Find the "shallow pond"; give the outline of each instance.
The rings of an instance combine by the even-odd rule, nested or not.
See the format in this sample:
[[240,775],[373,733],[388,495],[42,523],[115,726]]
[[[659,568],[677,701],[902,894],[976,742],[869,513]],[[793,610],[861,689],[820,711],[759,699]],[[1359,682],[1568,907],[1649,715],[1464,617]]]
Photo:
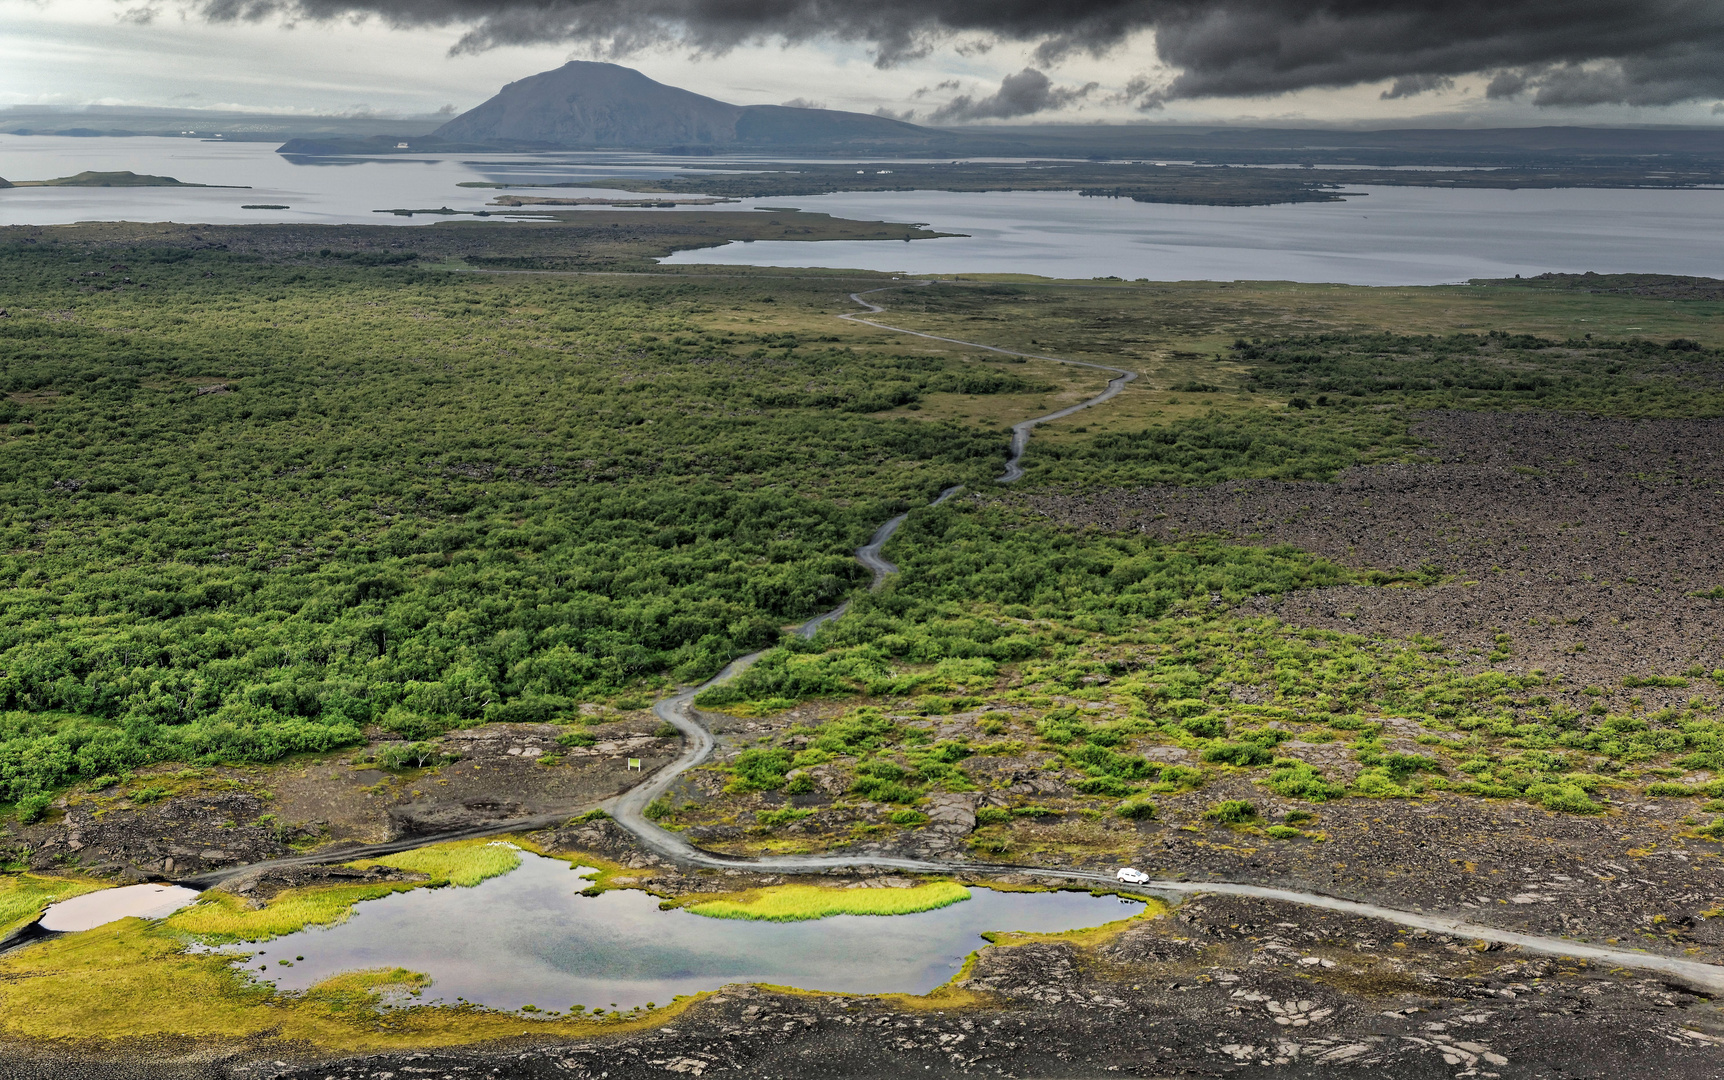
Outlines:
[[629,1008],[742,981],[848,993],[926,992],[951,979],[986,931],[1056,932],[1099,925],[1135,915],[1143,905],[1084,893],[1003,893],[973,887],[971,899],[934,911],[886,917],[845,915],[789,924],[725,920],[659,909],[659,899],[639,891],[616,890],[592,898],[578,894],[588,884],[569,864],[523,852],[519,869],[471,888],[418,889],[359,904],[346,924],[300,932],[265,943],[247,965],[251,973],[284,989],[301,990],[340,972],[398,966],[427,974],[435,980],[424,1000],[469,1001],[499,1009]]

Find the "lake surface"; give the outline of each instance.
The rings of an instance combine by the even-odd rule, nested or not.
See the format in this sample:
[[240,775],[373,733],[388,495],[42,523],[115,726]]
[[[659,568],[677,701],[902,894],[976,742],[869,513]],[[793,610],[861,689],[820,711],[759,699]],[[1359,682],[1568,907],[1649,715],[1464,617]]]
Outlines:
[[1454,190],[1362,186],[1362,195],[1340,202],[1251,207],[1218,207],[1139,203],[1056,192],[948,192],[858,193],[776,200],[772,204],[854,218],[918,222],[968,237],[912,242],[739,243],[671,256],[665,263],[855,268],[916,274],[1023,273],[1065,278],[1117,277],[1156,280],[1281,280],[1369,285],[1435,284],[1554,271],[1647,272],[1724,277],[1724,190]]
[[979,934],[999,930],[1051,932],[1094,926],[1137,914],[1142,905],[1083,893],[1002,893],[972,887],[972,899],[933,911],[901,916],[838,916],[806,922],[776,923],[712,919],[680,911],[660,911],[658,899],[639,891],[615,890],[593,897],[578,895],[588,882],[562,862],[523,852],[519,869],[471,888],[418,889],[359,904],[346,924],[304,931],[264,943],[248,964],[250,972],[287,990],[301,990],[340,972],[398,966],[427,974],[435,980],[423,999],[464,1000],[496,1008],[629,1008],[738,982],[758,982],[845,993],[926,992],[951,979],[969,953],[986,944]]
[[[0,176],[10,181],[51,179],[87,171],[124,171],[175,178],[189,184],[232,185],[228,188],[0,188],[0,224],[63,224],[93,220],[166,221],[206,224],[264,223],[422,225],[439,219],[374,213],[392,208],[482,210],[497,193],[492,189],[458,187],[461,182],[554,183],[622,176],[664,176],[691,163],[673,157],[641,160],[615,155],[492,155],[482,158],[405,156],[376,159],[290,159],[276,153],[274,143],[223,143],[171,138],[85,138],[0,135]],[[638,198],[634,193],[585,190],[542,193],[550,195]],[[246,204],[286,205],[288,210],[242,210]]]
[[[1440,283],[1550,271],[1647,272],[1724,276],[1724,190],[1473,190],[1367,187],[1343,202],[1253,207],[1184,206],[1081,197],[1072,192],[886,192],[749,200],[700,209],[704,212],[790,206],[852,218],[922,223],[964,236],[912,242],[757,242],[679,253],[667,263],[852,268],[919,273],[1020,273],[1069,278],[1281,280],[1379,285]],[[167,138],[73,138],[0,135],[0,177],[39,180],[88,170],[150,173],[205,184],[250,185],[250,190],[176,188],[31,188],[0,190],[0,224],[57,224],[85,220],[422,225],[443,219],[374,213],[392,208],[483,210],[495,191],[457,186],[462,182],[553,183],[619,177],[654,177],[687,170],[733,171],[750,168],[747,160],[591,153],[289,160],[267,143],[219,143]],[[586,189],[541,192],[548,195],[637,197],[627,192]],[[242,210],[244,204],[284,204],[288,210]]]

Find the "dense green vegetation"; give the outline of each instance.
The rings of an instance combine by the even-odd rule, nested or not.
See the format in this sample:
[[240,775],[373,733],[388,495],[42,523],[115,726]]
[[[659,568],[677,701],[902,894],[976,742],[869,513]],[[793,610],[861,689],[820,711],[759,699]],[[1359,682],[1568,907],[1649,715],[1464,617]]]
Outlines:
[[[110,776],[158,758],[257,761],[355,743],[371,722],[414,738],[485,719],[545,719],[644,678],[698,678],[738,653],[774,641],[782,624],[832,604],[867,577],[850,555],[882,518],[956,481],[979,482],[998,471],[1004,439],[972,428],[866,415],[935,387],[984,394],[1025,384],[1010,366],[853,349],[764,326],[757,332],[710,332],[699,321],[723,310],[742,323],[776,307],[758,286],[455,276],[405,267],[361,269],[340,258],[292,268],[222,253],[12,251],[0,267],[9,317],[0,321],[0,537],[0,801],[30,799],[72,777]],[[121,269],[146,287],[111,286]]]
[[1724,351],[1682,338],[1667,341],[1574,339],[1563,341],[1493,331],[1483,335],[1410,336],[1386,334],[1324,334],[1265,341],[1236,341],[1232,351],[1252,365],[1248,388],[1291,396],[1295,408],[1351,408],[1381,402],[1386,397],[1413,408],[1535,408],[1626,416],[1706,416],[1724,414]]
[[[303,246],[281,257],[185,248],[83,249],[59,240],[0,249],[0,492],[0,799],[37,814],[64,782],[118,776],[152,760],[262,761],[359,743],[374,724],[415,744],[383,764],[410,766],[438,731],[488,720],[561,720],[580,702],[704,676],[738,653],[778,643],[782,627],[855,593],[867,578],[850,554],[881,520],[956,482],[987,491],[1006,451],[1001,429],[913,415],[922,400],[1049,392],[1014,361],[940,352],[830,320],[848,287],[738,279],[497,277],[445,273],[408,250]],[[906,572],[808,642],[788,642],[703,703],[758,707],[829,694],[920,694],[931,712],[980,699],[1000,669],[1059,657],[1096,636],[1165,633],[1221,602],[1356,579],[1301,552],[1074,533],[963,500],[914,514],[888,553]],[[1232,409],[1031,447],[1031,482],[1210,482],[1238,477],[1323,478],[1348,465],[1412,454],[1408,410],[1428,405],[1585,408],[1640,415],[1713,409],[1719,354],[1688,342],[1557,342],[1520,336],[1400,337],[1333,334],[1239,342],[1232,355],[1254,389],[1309,408]],[[1335,781],[1280,764],[1272,746],[1219,719],[1213,732],[1181,727],[1210,767],[1277,770],[1275,784],[1309,798],[1332,797]],[[956,750],[926,751],[857,773],[870,798],[907,803],[929,782],[955,782]],[[1060,746],[1100,798],[1131,798],[1144,783],[1190,784],[1080,749],[1094,741],[1080,731]],[[735,778],[743,792],[793,783],[790,758],[765,751]],[[923,311],[961,311],[1025,291],[929,289]],[[1390,758],[1370,765],[1385,794],[1444,777]],[[1467,773],[1482,792],[1516,785],[1494,768]],[[1182,392],[1208,398],[1215,383],[1187,377]],[[521,234],[536,252],[553,239],[536,225]],[[434,251],[460,231],[416,233]]]
[[[1478,656],[1421,636],[1405,643],[1287,625],[1226,610],[1246,596],[1353,579],[1349,573],[1297,551],[1066,532],[1016,519],[1006,510],[963,501],[914,512],[887,552],[904,572],[810,642],[791,641],[697,703],[749,712],[786,708],[798,700],[859,695],[894,706],[863,705],[818,726],[792,725],[776,745],[753,745],[730,763],[732,793],[810,791],[803,769],[830,764],[848,779],[851,797],[908,805],[934,790],[975,790],[967,764],[988,756],[1058,755],[1076,796],[1130,819],[1155,815],[1152,797],[1200,787],[1217,771],[1245,772],[1281,797],[1319,803],[1344,797],[1401,798],[1442,790],[1490,798],[1525,798],[1554,810],[1596,814],[1611,789],[1724,764],[1724,725],[1706,696],[1693,696],[1685,706],[1646,709],[1632,692],[1646,686],[1683,691],[1699,678],[1724,680],[1724,672],[1627,677],[1619,693],[1588,687],[1586,711],[1559,700],[1577,690],[1540,671],[1478,670]],[[1355,766],[1346,782],[1277,748],[1292,740],[1338,746]],[[981,712],[977,738],[936,740],[911,717]],[[1655,783],[1648,795],[1724,796],[1724,780],[1698,785]],[[1015,810],[986,809],[980,845],[997,845]],[[1168,765],[1142,753],[1156,744],[1181,747],[1196,765]],[[1490,660],[1512,658],[1513,638],[1503,633]],[[1379,583],[1419,587],[1421,579],[1373,577]],[[1390,745],[1412,732],[1417,754]]]
[[[1352,575],[1328,562],[1290,548],[1264,550],[1204,541],[1168,545],[1144,537],[1082,534],[1026,522],[1007,511],[960,500],[914,512],[888,548],[902,572],[880,592],[858,597],[846,618],[824,625],[813,641],[794,640],[771,652],[735,679],[703,692],[697,703],[713,707],[740,701],[850,693],[861,687],[874,694],[909,693],[916,684],[894,674],[893,662],[974,661],[977,676],[992,676],[994,663],[1018,661],[1042,654],[1062,633],[1032,620],[1052,619],[1077,629],[1115,632],[1162,617],[1197,598],[1198,605],[1345,581]],[[978,612],[976,600],[986,597],[995,608]]]
[[1404,457],[1415,452],[1420,442],[1408,433],[1405,414],[1373,412],[1337,417],[1300,411],[1290,412],[1256,411],[1230,414],[1214,413],[1131,430],[1100,434],[1087,441],[1034,444],[1024,463],[1031,481],[1098,484],[1202,484],[1257,477],[1281,480],[1328,480],[1340,469]]
[[[1535,409],[1633,417],[1724,416],[1724,349],[1708,348],[1691,339],[1558,340],[1492,331],[1484,334],[1417,335],[1334,333],[1235,341],[1229,358],[1247,365],[1240,389],[1287,402],[1286,411],[1209,409],[1205,414],[1100,434],[1086,441],[1034,442],[1024,465],[1032,481],[1069,484],[1198,484],[1259,477],[1287,480],[1327,480],[1341,469],[1407,457],[1417,452],[1418,440],[1407,432],[1411,416],[1421,410],[1455,408],[1475,410]],[[1190,381],[1173,388],[1185,393],[1214,393],[1215,386]]]
[[[960,657],[900,659],[855,646],[813,655],[786,650],[772,655],[797,681],[773,677],[751,685],[759,693],[787,694],[764,705],[787,708],[795,696],[867,694],[892,706],[861,705],[819,725],[790,725],[774,744],[752,745],[730,763],[732,794],[780,790],[792,795],[809,791],[805,769],[828,765],[849,779],[851,797],[908,805],[934,790],[976,791],[970,765],[995,754],[1032,761],[1056,754],[1080,803],[1136,818],[1155,815],[1153,797],[1201,787],[1216,773],[1245,773],[1280,797],[1320,803],[1344,797],[1401,798],[1442,791],[1492,798],[1525,798],[1556,811],[1597,814],[1610,790],[1645,785],[1645,795],[1724,798],[1724,781],[1665,783],[1659,778],[1724,766],[1724,721],[1703,695],[1683,706],[1644,709],[1638,698],[1587,687],[1598,703],[1583,712],[1551,697],[1572,690],[1539,670],[1519,674],[1472,668],[1478,657],[1452,653],[1435,641],[1391,642],[1227,613],[1200,614],[1198,605],[1157,620],[1111,622],[1101,615],[1091,633],[972,607],[970,619],[1039,632],[1044,649],[1016,665]],[[1277,748],[1290,741],[1333,745],[1355,764],[1347,783]],[[938,718],[956,711],[981,712],[974,737],[935,739],[921,717]],[[981,826],[1005,826],[1013,817],[1054,811],[1022,807],[979,811]],[[1187,750],[1194,765],[1170,764],[1145,756],[1146,747],[1171,745]],[[1412,732],[1420,753],[1394,749],[1389,743]]]

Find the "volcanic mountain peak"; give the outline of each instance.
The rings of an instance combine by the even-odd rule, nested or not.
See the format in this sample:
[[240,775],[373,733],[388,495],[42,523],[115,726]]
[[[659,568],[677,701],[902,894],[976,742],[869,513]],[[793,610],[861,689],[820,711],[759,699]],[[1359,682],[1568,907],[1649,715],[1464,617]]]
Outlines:
[[500,143],[579,147],[717,147],[926,142],[934,133],[904,122],[859,113],[774,106],[738,106],[660,83],[631,68],[603,62],[571,61],[561,67],[508,84],[497,95],[439,128],[432,137],[451,143]]

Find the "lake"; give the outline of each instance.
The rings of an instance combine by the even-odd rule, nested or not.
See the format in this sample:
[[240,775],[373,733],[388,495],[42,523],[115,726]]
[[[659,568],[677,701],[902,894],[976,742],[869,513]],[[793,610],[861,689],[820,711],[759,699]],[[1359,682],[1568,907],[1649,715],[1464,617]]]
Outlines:
[[937,910],[899,916],[841,916],[785,923],[714,919],[679,910],[660,911],[658,898],[635,890],[612,890],[593,897],[579,895],[589,882],[564,862],[523,852],[520,868],[470,888],[417,889],[358,904],[347,923],[297,932],[257,946],[230,946],[231,951],[263,950],[247,964],[252,974],[287,990],[302,990],[341,972],[398,966],[430,975],[435,981],[424,997],[453,1003],[457,998],[495,1008],[630,1008],[741,981],[847,993],[926,992],[950,980],[987,931],[1055,932],[1093,926],[1139,914],[1142,904],[1075,892],[1011,893],[971,888],[972,898]]
[[[1724,276],[1724,190],[1468,190],[1368,187],[1343,202],[1253,207],[1190,206],[1085,198],[1071,192],[888,192],[745,200],[702,210],[792,206],[851,218],[919,222],[964,236],[912,242],[755,242],[675,254],[666,263],[856,268],[910,273],[1020,273],[1069,278],[1284,280],[1375,285],[1431,284],[1550,271],[1647,272]],[[49,224],[96,220],[262,223],[425,225],[439,219],[374,213],[396,207],[483,210],[494,191],[456,186],[462,182],[551,183],[619,176],[652,177],[686,169],[747,169],[748,160],[605,153],[434,156],[294,162],[266,143],[220,143],[168,138],[73,138],[0,135],[0,177],[39,180],[88,170],[130,170],[210,184],[250,185],[250,189],[0,189],[0,224]],[[628,192],[584,190],[548,194],[632,197]],[[281,204],[288,210],[242,210],[243,204]]]
[[1367,186],[1343,202],[1234,208],[1140,203],[1054,192],[953,192],[847,193],[769,202],[843,217],[916,222],[969,236],[917,242],[734,243],[720,248],[678,253],[664,262],[677,265],[708,264],[857,268],[913,274],[1022,273],[1065,278],[1117,277],[1156,280],[1280,280],[1368,285],[1422,285],[1547,272],[1647,272],[1724,277],[1724,190],[1459,190]]

